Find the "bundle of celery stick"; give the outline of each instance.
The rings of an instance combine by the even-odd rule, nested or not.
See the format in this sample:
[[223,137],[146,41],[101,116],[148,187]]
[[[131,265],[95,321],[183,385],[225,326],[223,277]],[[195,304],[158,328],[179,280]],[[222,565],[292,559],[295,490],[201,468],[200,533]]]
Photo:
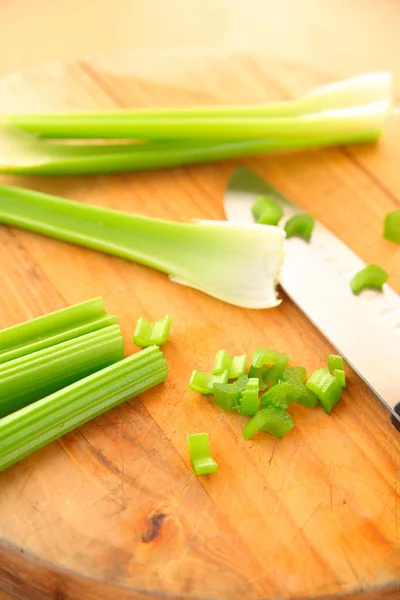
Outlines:
[[168,372],[164,355],[157,345],[152,345],[124,359],[124,342],[116,317],[108,315],[100,297],[80,304],[66,308],[0,331],[0,471],[17,462],[31,453],[108,410],[164,381]]
[[[172,108],[130,109],[101,112],[3,115],[0,136],[0,173],[50,174],[54,175],[103,173],[152,169],[215,161],[270,152],[363,142],[372,142],[379,138],[391,108],[391,74],[383,72],[362,75],[317,88],[298,99],[262,104],[200,106]],[[74,140],[66,144],[62,140]]]

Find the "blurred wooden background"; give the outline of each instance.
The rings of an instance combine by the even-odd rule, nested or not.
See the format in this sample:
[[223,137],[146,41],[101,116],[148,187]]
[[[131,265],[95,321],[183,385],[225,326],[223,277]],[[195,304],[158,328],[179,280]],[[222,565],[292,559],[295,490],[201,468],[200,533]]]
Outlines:
[[239,0],[96,0],[95,7],[92,0],[0,0],[0,75],[40,62],[109,50],[169,48],[211,48],[231,50],[246,49],[290,59],[339,74],[376,69],[389,69],[400,76],[400,38],[398,34],[400,23],[400,1],[394,0]]

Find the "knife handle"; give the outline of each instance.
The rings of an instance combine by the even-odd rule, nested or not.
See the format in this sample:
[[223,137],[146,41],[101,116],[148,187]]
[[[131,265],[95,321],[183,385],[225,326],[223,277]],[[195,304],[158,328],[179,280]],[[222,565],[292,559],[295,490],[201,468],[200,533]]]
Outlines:
[[[392,413],[391,415],[391,420],[392,424],[396,429],[396,430],[400,432],[400,422]],[[394,412],[398,415],[400,416],[400,401],[394,408]]]

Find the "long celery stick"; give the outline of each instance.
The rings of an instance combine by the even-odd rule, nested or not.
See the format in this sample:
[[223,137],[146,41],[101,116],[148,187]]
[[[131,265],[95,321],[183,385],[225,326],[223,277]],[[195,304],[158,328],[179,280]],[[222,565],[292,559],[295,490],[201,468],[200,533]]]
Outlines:
[[117,119],[107,116],[88,118],[70,115],[66,119],[60,114],[46,117],[28,115],[17,115],[4,117],[4,123],[15,126],[27,132],[50,138],[87,139],[99,138],[104,139],[124,139],[131,138],[164,139],[178,138],[183,139],[206,139],[245,140],[269,138],[279,140],[318,139],[326,137],[361,133],[371,129],[382,129],[388,115],[390,106],[387,101],[379,101],[371,104],[347,108],[335,109],[292,117],[238,117],[234,116],[221,119],[213,117],[139,117],[126,115],[124,119]]
[[145,391],[164,381],[167,377],[168,372],[166,360],[159,348],[153,346],[139,352],[62,389],[0,420],[0,471],[4,469],[104,412]]
[[0,331],[0,364],[26,355],[100,329],[117,324],[118,318],[107,314],[101,298],[96,298],[91,300],[59,310]]
[[232,304],[253,308],[266,308],[278,304],[275,286],[283,256],[282,251],[284,233],[280,228],[263,225],[244,225],[222,221],[202,221],[194,223],[177,223],[109,210],[11,186],[0,186],[0,222],[34,231],[141,263],[170,274],[174,281],[196,288]]
[[50,113],[27,115],[6,115],[6,121],[24,123],[30,123],[32,118],[36,121],[52,120],[55,116],[68,120],[72,117],[84,119],[103,118],[124,119],[128,116],[135,117],[216,117],[220,118],[233,117],[290,117],[313,113],[331,109],[338,109],[390,100],[392,81],[392,75],[388,72],[375,72],[356,76],[318,87],[297,99],[255,104],[193,106],[175,107],[143,108],[89,112]]
[[[364,142],[371,142],[379,139],[380,129],[370,129],[360,132],[318,137],[280,140],[268,139],[235,141],[179,140],[145,144],[93,145],[73,145],[65,146],[40,139],[28,140],[26,135],[18,139],[18,133],[2,131],[0,135],[0,174],[41,174],[48,175],[89,174],[147,170],[211,162],[265,153]],[[11,149],[6,136],[13,137]]]
[[2,364],[0,368],[0,417],[4,416],[25,406],[72,383],[120,360],[124,357],[123,340],[120,329],[116,324],[102,329],[56,345]]

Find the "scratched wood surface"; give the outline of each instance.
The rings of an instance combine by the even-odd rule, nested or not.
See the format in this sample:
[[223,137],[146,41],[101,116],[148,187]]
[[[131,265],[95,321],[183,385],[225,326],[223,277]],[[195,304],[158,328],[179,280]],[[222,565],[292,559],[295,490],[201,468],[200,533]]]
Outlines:
[[[128,353],[133,351],[131,336],[138,315],[156,319],[168,312],[173,316],[173,329],[166,350],[170,371],[167,383],[102,416],[0,474],[0,588],[20,598],[31,600],[55,599],[82,600],[162,598],[207,600],[320,599],[344,597],[348,600],[398,600],[400,593],[400,437],[394,430],[382,405],[354,373],[349,372],[349,384],[342,401],[331,416],[297,406],[292,411],[297,427],[279,442],[265,434],[247,443],[240,437],[245,418],[222,411],[186,388],[192,368],[210,369],[216,349],[250,353],[256,345],[269,345],[290,353],[293,364],[304,364],[310,371],[323,364],[331,346],[284,295],[281,307],[264,312],[235,308],[190,289],[170,283],[164,275],[125,261],[7,227],[0,227],[0,324],[1,328],[101,294],[108,310],[119,315]],[[203,55],[107,57],[50,65],[0,80],[0,110],[81,109],[195,103],[254,101],[291,97],[329,79],[331,75],[283,62],[244,55],[224,56]],[[390,283],[400,293],[400,249],[381,238],[383,216],[400,205],[400,127],[393,117],[379,145],[262,157],[240,161],[254,168],[321,220],[367,261],[377,262],[390,271]],[[239,160],[217,164],[136,174],[65,178],[2,178],[6,181],[85,202],[184,222],[192,217],[223,218],[222,195],[228,177]],[[187,460],[186,434],[208,430],[213,454],[220,466],[217,475],[196,479]]]

